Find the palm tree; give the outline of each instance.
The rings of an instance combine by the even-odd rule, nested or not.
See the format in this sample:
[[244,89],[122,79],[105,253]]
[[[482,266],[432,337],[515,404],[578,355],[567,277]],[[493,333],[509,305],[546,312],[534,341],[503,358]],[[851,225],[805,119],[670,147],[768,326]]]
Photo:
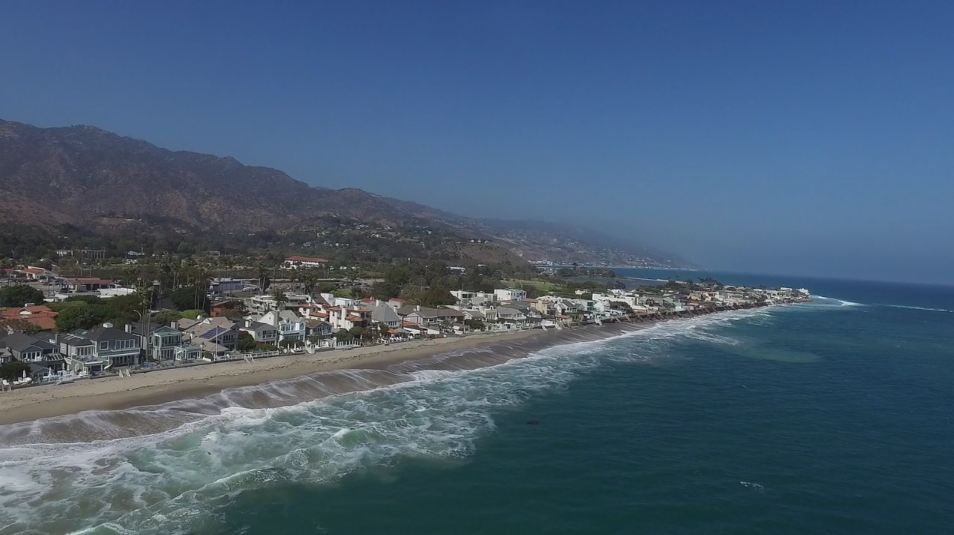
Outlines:
[[306,294],[311,295],[313,291],[318,284],[319,278],[314,269],[309,269],[307,270],[300,270],[301,272],[297,277],[298,281],[301,282],[303,289]]
[[265,266],[260,264],[258,267],[258,279],[260,288],[262,292],[266,291],[270,285],[270,281],[269,272]]
[[276,310],[280,311],[288,301],[287,294],[286,296],[285,292],[277,288],[272,295],[273,298],[276,303]]

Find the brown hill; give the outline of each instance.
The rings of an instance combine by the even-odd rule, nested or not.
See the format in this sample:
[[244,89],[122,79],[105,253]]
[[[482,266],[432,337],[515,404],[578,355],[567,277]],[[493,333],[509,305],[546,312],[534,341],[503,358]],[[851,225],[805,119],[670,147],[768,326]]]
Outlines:
[[79,226],[88,226],[118,218],[139,219],[180,224],[201,228],[227,227],[252,230],[281,228],[313,215],[338,215],[382,222],[399,222],[409,215],[378,197],[357,189],[334,190],[312,187],[274,169],[244,165],[233,158],[162,149],[146,142],[121,136],[90,126],[43,128],[0,120],[0,219],[41,226],[67,223]]
[[469,219],[411,202],[382,197],[352,187],[338,190],[310,186],[276,169],[244,165],[233,158],[166,149],[90,126],[46,128],[0,120],[0,223],[50,229],[67,226],[106,235],[122,233],[227,229],[231,232],[284,231],[306,228],[314,221],[335,217],[397,227],[425,226],[458,239],[489,238],[528,260],[623,262],[629,253],[659,259],[658,265],[675,265],[668,255],[647,255],[645,248],[607,245],[607,237],[591,232],[583,235],[569,227],[550,224]]

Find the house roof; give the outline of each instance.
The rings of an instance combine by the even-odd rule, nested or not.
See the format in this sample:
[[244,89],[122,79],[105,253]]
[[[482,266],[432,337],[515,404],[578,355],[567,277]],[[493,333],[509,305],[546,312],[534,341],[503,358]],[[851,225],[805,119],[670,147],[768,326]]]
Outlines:
[[86,346],[94,343],[85,337],[85,331],[78,331],[75,333],[68,333],[60,336],[59,341],[71,346]]
[[132,333],[128,333],[121,329],[113,327],[106,327],[100,326],[91,329],[85,332],[84,336],[90,340],[96,342],[132,338],[138,335]]
[[7,320],[19,320],[27,322],[35,326],[41,330],[53,330],[56,326],[55,319],[58,313],[43,305],[30,305],[32,306],[22,307],[0,308],[0,318]]
[[327,263],[328,261],[327,259],[319,257],[292,256],[291,256],[286,258],[286,261],[293,262],[302,262],[323,263]]
[[317,294],[312,297],[312,300],[313,304],[321,305],[326,306],[330,306],[331,304],[323,297],[319,294]]
[[217,338],[223,334],[229,331],[229,329],[226,329],[219,326],[212,326],[211,328],[197,335],[199,337],[208,340],[213,340]]
[[255,330],[256,332],[264,330],[277,330],[274,326],[270,324],[258,321],[255,321],[245,328]]
[[207,331],[217,327],[227,330],[231,330],[236,324],[227,318],[223,317],[212,317],[199,320],[181,319],[177,322],[179,329],[187,332],[195,336],[199,336]]
[[[179,329],[172,327],[168,324],[156,324],[154,323],[149,326],[148,334],[154,334],[158,332],[181,332]],[[131,329],[133,334],[139,335],[143,335],[143,325],[139,324],[131,324]]]
[[409,305],[405,305],[398,310],[398,315],[403,316],[407,316],[411,314],[416,314],[424,318],[462,317],[465,315],[459,310],[444,308],[437,308]]
[[506,307],[497,307],[497,312],[498,316],[513,316],[522,315],[524,312],[516,308]]
[[14,333],[0,339],[0,347],[6,347],[14,351],[22,352],[32,347],[42,350],[51,350],[55,347],[47,341],[33,336],[22,333]]
[[228,351],[228,348],[214,342],[207,340],[200,341],[199,346],[203,351],[207,351],[213,353],[222,353]]
[[[278,320],[281,322],[286,322],[293,323],[301,321],[301,318],[291,310],[282,310],[278,312]],[[275,315],[276,311],[270,311],[254,319],[259,322],[269,324],[273,324],[275,320]]]
[[484,313],[478,310],[464,310],[465,317],[468,316],[472,319],[476,319],[480,320],[487,319]]
[[384,323],[398,322],[402,319],[395,310],[389,305],[379,302],[375,302],[371,306],[372,321]]

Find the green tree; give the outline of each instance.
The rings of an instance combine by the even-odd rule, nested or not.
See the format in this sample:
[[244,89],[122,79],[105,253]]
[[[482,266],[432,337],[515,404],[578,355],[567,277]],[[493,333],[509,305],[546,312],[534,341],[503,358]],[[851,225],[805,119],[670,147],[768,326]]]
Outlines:
[[30,286],[24,285],[17,285],[0,289],[0,306],[7,307],[21,307],[28,303],[43,303],[44,297],[42,292]]
[[340,329],[335,333],[335,337],[338,342],[350,342],[354,339],[354,335],[349,331],[344,329]]
[[298,279],[301,282],[304,292],[310,296],[319,283],[319,277],[315,270],[311,269],[299,270]]
[[250,333],[241,330],[238,340],[237,345],[237,350],[245,352],[254,351],[258,345]]
[[483,331],[486,327],[483,321],[478,319],[468,319],[463,323],[472,330],[477,331]]
[[102,323],[113,316],[115,311],[105,304],[93,304],[81,302],[75,302],[66,304],[59,309],[56,319],[57,328],[61,331],[71,331],[77,329],[87,329]]
[[268,269],[262,265],[258,265],[258,281],[262,292],[266,292],[271,283]]
[[198,309],[204,311],[208,309],[208,301],[205,288],[195,285],[175,289],[169,294],[169,298],[178,310],[185,310]]
[[0,366],[0,378],[12,381],[20,378],[23,376],[23,372],[26,371],[29,375],[30,367],[28,364],[17,361],[7,363]]
[[152,316],[152,323],[157,326],[169,325],[175,322],[182,317],[179,312],[171,310],[160,310]]
[[277,289],[273,292],[272,296],[276,304],[276,309],[280,311],[284,309],[284,305],[288,302],[288,298],[284,291]]

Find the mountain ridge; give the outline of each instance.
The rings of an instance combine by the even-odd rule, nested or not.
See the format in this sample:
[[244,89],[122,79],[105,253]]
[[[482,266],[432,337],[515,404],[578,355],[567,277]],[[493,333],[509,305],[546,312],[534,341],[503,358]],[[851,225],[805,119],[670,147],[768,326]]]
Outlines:
[[210,231],[226,228],[236,231],[252,232],[299,227],[319,217],[340,217],[394,226],[417,224],[433,225],[467,238],[498,240],[527,260],[581,261],[590,253],[604,263],[619,263],[622,258],[639,254],[651,263],[666,265],[682,262],[671,256],[636,248],[618,248],[619,255],[608,254],[613,249],[601,244],[592,230],[582,239],[555,223],[470,218],[411,201],[391,198],[351,187],[334,189],[308,184],[274,168],[244,164],[234,157],[162,148],[146,141],[120,135],[89,124],[46,128],[0,119],[0,222],[50,228],[59,225],[71,225],[97,233],[115,232],[132,225],[188,231]]

